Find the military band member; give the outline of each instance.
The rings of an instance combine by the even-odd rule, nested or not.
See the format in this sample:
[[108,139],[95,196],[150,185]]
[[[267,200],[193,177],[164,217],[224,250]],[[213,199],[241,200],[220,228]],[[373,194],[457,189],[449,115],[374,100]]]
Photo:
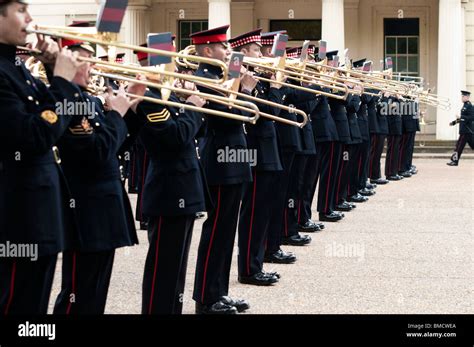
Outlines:
[[[310,221],[303,211],[303,201],[306,196],[305,193],[310,187],[309,178],[306,174],[307,167],[310,167],[310,161],[316,161],[316,150],[311,117],[309,116],[316,107],[319,101],[319,95],[311,92],[307,92],[295,89],[291,94],[287,95],[287,99],[296,98],[292,94],[301,100],[296,99],[290,104],[295,108],[305,112],[308,116],[308,122],[302,129],[298,129],[300,133],[301,141],[301,150],[297,152],[291,169],[290,178],[290,182],[284,219],[284,232],[282,244],[295,245],[295,239],[297,240],[305,237],[298,232],[316,232],[321,230],[321,224]],[[302,52],[302,47],[295,47],[287,50],[287,57],[299,58]],[[317,89],[316,85],[305,82],[300,85],[310,89]],[[289,79],[288,84],[299,85],[294,79]],[[293,88],[286,88],[288,92]],[[297,242],[297,246],[303,243]]]
[[412,160],[414,148],[416,132],[419,130],[419,103],[414,99],[407,99],[404,110],[402,112],[402,138],[400,144],[400,153],[398,170],[400,175],[404,177],[409,177],[414,174],[416,174],[416,169],[412,167]]
[[402,179],[405,177],[398,175],[398,173],[400,144],[402,135],[402,126],[401,111],[403,101],[399,95],[395,96],[392,96],[388,98],[382,98],[382,102],[385,102],[388,107],[385,108],[388,113],[386,116],[387,120],[389,133],[387,137],[387,151],[385,165],[385,175],[387,180],[392,181],[397,181]]
[[453,166],[458,166],[459,161],[466,144],[467,142],[471,148],[474,149],[474,108],[470,101],[470,91],[461,91],[462,97],[463,106],[461,110],[461,116],[456,120],[450,123],[450,125],[460,124],[459,128],[459,132],[460,136],[457,142],[455,151],[451,157],[451,161],[446,165]]
[[[312,138],[312,133],[305,135],[305,131],[311,130],[308,122],[308,127],[304,131],[294,126],[283,123],[277,122],[276,127],[280,146],[283,169],[280,176],[278,196],[271,205],[272,215],[270,223],[270,232],[268,236],[266,253],[269,255],[274,254],[281,255],[280,248],[281,244],[297,246],[303,246],[311,243],[311,236],[299,234],[298,229],[297,217],[298,197],[298,175],[304,174],[298,168],[304,167],[305,162],[303,156],[297,158],[297,154],[303,154],[304,150],[308,149],[307,141],[314,141]],[[286,86],[281,89],[285,105],[300,109],[308,103],[315,103],[315,94],[309,92],[297,90]],[[294,121],[298,120],[296,113],[283,109],[280,113],[280,117]],[[293,260],[286,263],[295,262],[295,257]],[[296,82],[288,80],[290,84]],[[292,254],[286,259],[291,259]],[[310,109],[315,108],[313,104]],[[302,111],[308,111],[303,108]]]
[[[349,154],[347,146],[347,143],[351,141],[350,130],[345,107],[351,102],[352,95],[348,94],[347,100],[343,100],[334,98],[329,98],[328,100],[330,107],[331,116],[333,117],[338,133],[338,137],[339,141],[336,144],[334,151],[335,155],[338,159],[338,163],[334,169],[335,179],[334,183],[335,185],[333,201],[334,205],[329,208],[333,212],[334,218],[326,218],[320,215],[320,220],[325,220],[329,222],[336,222],[344,218],[344,214],[340,212],[345,194],[343,194],[344,189],[347,185],[346,177],[347,163],[349,159]],[[331,51],[326,54],[329,63],[333,61],[335,56],[338,54],[338,51]],[[346,202],[345,206],[345,210],[349,210],[350,206]],[[334,93],[342,96],[342,92]],[[332,73],[337,74],[337,72]]]
[[[143,210],[149,218],[148,233],[150,242],[145,265],[142,299],[142,314],[182,314],[183,298],[188,257],[196,212],[206,210],[210,200],[203,172],[195,148],[195,137],[203,123],[203,118],[200,112],[179,109],[171,106],[164,106],[143,100],[138,107],[138,114],[146,120],[140,136],[151,159],[145,182],[143,196]],[[184,103],[200,107],[206,102],[196,95],[185,96]],[[161,99],[161,92],[153,88],[145,95]],[[173,92],[168,100],[175,102],[182,102]]]
[[[275,187],[277,183],[278,173],[282,171],[276,132],[273,121],[261,116],[255,125],[246,124],[246,131],[248,148],[256,154],[255,162],[252,167],[253,182],[245,183],[243,192],[238,231],[238,243],[239,247],[238,262],[238,279],[240,283],[256,285],[270,285],[279,281],[279,273],[270,273],[263,271],[263,261],[265,249],[265,242],[268,231],[270,212],[267,203],[274,198],[272,194],[276,194]],[[261,58],[261,28],[230,39],[229,42],[233,50],[243,53],[246,57]],[[280,92],[281,84],[259,81],[252,91],[252,95],[261,99],[278,103],[282,103],[282,96]],[[278,116],[280,109],[263,104],[256,104],[262,112]]]
[[[293,156],[290,151],[282,150],[286,146],[283,141],[287,140],[287,137],[282,138],[279,129],[277,128],[278,124],[275,123],[280,151],[280,158],[283,169],[279,174],[277,184],[280,188],[276,197],[268,207],[271,212],[264,258],[265,262],[288,264],[296,262],[296,256],[291,252],[286,252],[280,248],[282,234],[281,230],[282,222],[282,217],[284,212],[286,195],[286,188],[282,188],[288,186],[291,163]],[[277,34],[286,34],[286,31],[278,31],[276,32],[262,33],[261,38],[261,52],[264,57],[272,57],[271,53],[275,38]],[[280,93],[282,93],[282,101],[287,97],[280,88]],[[285,113],[281,111],[279,116],[284,117]],[[297,137],[293,137],[293,141],[297,141]],[[292,116],[291,120],[297,120]],[[294,115],[285,115],[289,117]],[[297,130],[295,135],[298,135]]]
[[[61,291],[55,303],[54,314],[104,314],[116,248],[134,245],[138,243],[131,207],[121,180],[118,156],[119,150],[130,132],[124,119],[133,104],[121,89],[116,96],[111,92],[105,95],[105,106],[101,100],[88,92],[90,80],[91,63],[83,63],[72,81],[81,88],[80,103],[87,106],[77,110],[72,116],[73,120],[57,145],[63,153],[62,164],[71,192],[73,208],[76,214],[79,234],[73,248],[63,254]],[[95,51],[92,47],[82,42],[68,42],[68,48],[82,57],[90,58]],[[137,117],[134,113],[128,117]]]
[[[361,85],[349,86],[354,89],[357,93],[353,95],[351,102],[346,107],[347,114],[350,132],[351,132],[351,140],[348,144],[349,154],[347,187],[346,200],[352,202],[364,202],[367,198],[359,193],[359,162],[362,145],[362,135],[359,126],[357,113],[359,110],[362,103],[359,93],[363,91]],[[353,208],[356,205],[348,205]]]
[[28,2],[20,0],[15,1],[1,0],[0,5],[0,154],[0,244],[30,245],[30,258],[14,256],[0,257],[0,315],[17,314],[46,314],[58,254],[71,246],[72,237],[71,230],[72,219],[67,189],[60,165],[60,157],[55,144],[69,126],[71,118],[57,110],[58,103],[75,102],[80,90],[71,82],[80,64],[72,52],[64,50],[60,51],[56,43],[39,35],[36,48],[44,52],[37,58],[52,70],[49,89],[38,79],[33,78],[20,59],[15,56],[17,46],[24,46],[26,42],[26,29],[32,20],[28,10]]
[[[389,183],[389,181],[381,177],[381,156],[384,148],[384,144],[388,131],[387,117],[382,112],[385,103],[380,102],[380,97],[374,95],[367,105],[368,110],[369,128],[371,136],[371,145],[369,159],[369,173],[370,183],[373,184],[381,185]],[[368,89],[367,91],[377,94],[378,90]]]
[[[369,94],[364,92],[361,96],[361,103],[358,111],[357,112],[357,119],[361,136],[362,142],[360,145],[360,149],[357,172],[359,193],[364,196],[370,196],[375,194],[374,188],[376,187],[368,182],[368,164],[370,149],[370,135],[368,121],[368,108],[367,106],[373,97]],[[366,60],[365,58],[353,62],[353,67],[356,71],[361,69]]]
[[[248,309],[248,303],[242,300],[234,300],[228,297],[230,271],[241,198],[244,184],[253,181],[249,161],[233,161],[222,153],[229,151],[247,150],[247,145],[242,122],[220,117],[208,117],[207,122],[207,128],[200,147],[200,154],[214,205],[203,225],[202,233],[199,245],[193,298],[196,302],[196,312],[206,314],[231,314]],[[226,35],[229,25],[212,29],[190,35],[195,46],[197,54],[202,57],[216,59],[226,63],[230,54]],[[207,63],[200,63],[196,72],[197,76],[215,79],[222,77],[222,72],[220,68]],[[245,74],[241,79],[240,87],[242,92],[249,93],[254,89],[256,82],[249,74]],[[230,110],[227,106],[209,102],[205,106],[211,109],[243,115],[248,115],[243,112],[234,108]],[[217,94],[211,89],[198,86],[199,90],[211,94]]]

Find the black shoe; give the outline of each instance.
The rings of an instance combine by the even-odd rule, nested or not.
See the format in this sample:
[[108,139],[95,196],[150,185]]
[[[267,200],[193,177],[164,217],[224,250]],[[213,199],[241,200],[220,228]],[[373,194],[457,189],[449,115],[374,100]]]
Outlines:
[[368,198],[359,194],[354,194],[356,195],[351,196],[349,200],[349,201],[358,203],[362,203],[368,201]]
[[308,219],[309,223],[313,224],[320,228],[322,231],[325,227],[326,226],[322,223],[314,221],[310,219],[309,220]]
[[204,212],[198,212],[195,214],[195,218],[198,219],[204,218],[206,215]]
[[348,212],[352,210],[353,208],[348,204],[349,203],[343,202],[339,204],[335,207],[336,211],[341,211]]
[[207,305],[199,303],[196,302],[196,305],[195,310],[196,314],[236,314],[237,310],[235,306],[228,305],[221,301],[220,301],[215,302],[215,303]]
[[388,183],[389,183],[389,181],[385,179],[381,178],[377,178],[379,179],[370,180],[371,183],[379,185],[384,185]]
[[336,222],[342,219],[343,218],[339,213],[338,215],[335,211],[332,212],[328,214],[320,213],[319,216],[319,220],[321,221],[332,222]]
[[263,272],[266,276],[271,276],[269,277],[273,276],[277,278],[278,280],[281,279],[281,275],[277,272],[267,272],[262,270]]
[[417,167],[412,165],[409,170],[409,172],[413,175],[417,174],[418,172],[417,168],[415,168]]
[[400,171],[399,176],[405,177],[403,178],[408,178],[412,176],[411,172],[409,171],[403,171],[405,172],[401,172]]
[[243,284],[248,284],[262,286],[268,286],[278,282],[278,278],[275,276],[270,276],[266,273],[262,272],[260,272],[250,276],[240,276],[238,277],[238,281]]
[[346,217],[345,216],[344,213],[343,213],[339,211],[333,211],[333,213],[334,213],[342,218]]
[[305,224],[301,225],[300,223],[298,226],[298,232],[316,232],[321,231],[321,229],[318,224],[317,224],[310,220],[308,220]]
[[366,189],[370,190],[374,190],[377,186],[376,184],[368,183],[367,183],[365,187]]
[[458,166],[458,162],[456,161],[452,161],[446,164],[449,166]]
[[377,193],[373,190],[367,189],[369,188],[366,188],[359,190],[358,193],[363,196],[372,196],[376,194]]
[[306,235],[301,235],[297,234],[289,237],[283,237],[280,244],[284,245],[299,246],[303,246],[309,244],[312,240],[310,236]]
[[279,249],[278,251],[272,254],[265,254],[264,258],[264,262],[270,263],[287,264],[291,264],[295,262],[296,260],[296,256],[292,253],[284,252],[283,250]]
[[140,230],[148,230],[148,222],[140,222]]
[[393,176],[389,176],[388,175],[387,180],[392,181],[398,181],[402,179],[403,179],[403,177],[398,175],[391,175]]
[[349,205],[352,209],[354,209],[358,206],[356,204],[352,202],[345,201],[344,200],[345,204]]
[[220,299],[221,302],[229,306],[232,306],[236,308],[239,313],[243,312],[249,309],[250,307],[249,303],[245,300],[241,299],[234,299],[228,296],[222,296]]

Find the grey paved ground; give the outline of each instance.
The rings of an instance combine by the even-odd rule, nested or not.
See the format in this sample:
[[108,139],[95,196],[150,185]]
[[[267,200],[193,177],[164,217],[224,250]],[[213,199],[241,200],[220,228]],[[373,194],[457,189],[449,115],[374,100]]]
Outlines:
[[[286,247],[297,254],[299,260],[293,265],[268,265],[265,270],[277,270],[283,277],[278,284],[269,288],[256,287],[238,284],[236,277],[236,248],[234,255],[229,295],[248,299],[252,306],[249,312],[254,314],[311,313],[474,313],[474,265],[473,260],[474,240],[474,161],[466,160],[456,169],[445,165],[446,160],[436,159],[419,159],[416,163],[420,173],[412,178],[379,187],[376,195],[367,203],[358,206],[356,211],[346,214],[344,221],[334,224],[327,223],[324,232],[313,235],[313,243],[305,247]],[[140,246],[118,250],[106,309],[106,313],[140,313],[142,271],[147,249],[146,233],[140,231]],[[194,304],[191,299],[197,247],[203,219],[196,224],[191,251],[185,295],[185,313],[193,313]],[[52,297],[53,302],[59,288],[60,276],[58,271]]]

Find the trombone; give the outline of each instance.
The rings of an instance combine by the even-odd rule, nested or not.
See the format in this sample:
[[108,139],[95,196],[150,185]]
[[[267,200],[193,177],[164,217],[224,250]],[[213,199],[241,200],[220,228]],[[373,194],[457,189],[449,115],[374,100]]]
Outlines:
[[[196,84],[216,91],[224,95],[220,97],[207,93],[195,92],[193,93],[205,99],[215,101],[219,99],[219,103],[227,105],[231,108],[234,103],[244,103],[244,101],[234,98],[239,96],[251,101],[286,110],[289,112],[298,114],[303,118],[302,122],[293,121],[280,117],[259,111],[259,116],[302,128],[306,125],[308,118],[306,113],[298,109],[255,97],[247,94],[241,93],[216,85],[212,83],[208,83],[209,79],[203,78],[206,82],[202,82],[197,76],[171,72],[163,70],[136,66],[125,66],[122,64],[104,61],[96,59],[83,57],[78,57],[79,60],[90,62],[100,69],[104,69],[121,72],[122,74],[139,73],[143,73],[148,80],[159,81],[159,75],[170,76],[168,75],[176,76],[180,79],[187,80]],[[149,82],[145,82],[151,87],[185,93],[184,90],[166,85]],[[121,80],[127,79],[130,82],[140,83],[145,81],[136,80],[126,76],[115,74],[116,79]],[[245,103],[248,105],[254,103]],[[235,96],[230,99],[231,95]]]
[[[212,84],[203,83],[199,81],[193,81],[193,75],[188,75],[184,74],[180,75],[182,79],[190,81],[223,94],[222,96],[205,93],[198,91],[194,91],[161,84],[154,82],[139,80],[129,77],[123,75],[129,67],[120,66],[120,64],[110,63],[113,66],[107,66],[109,63],[103,61],[101,65],[123,72],[121,73],[106,73],[99,71],[93,69],[92,74],[98,76],[127,82],[143,84],[149,87],[160,89],[166,89],[172,91],[190,95],[196,95],[206,100],[233,107],[249,112],[254,112],[244,109],[245,105],[252,105],[252,108],[258,108],[255,103],[262,103],[267,105],[284,109],[302,116],[303,122],[294,121],[259,111],[257,119],[250,121],[251,124],[255,124],[259,116],[283,123],[290,125],[296,126],[301,128],[305,126],[308,120],[306,113],[300,110],[265,100],[260,99],[246,94],[235,92],[222,87],[216,86]],[[245,96],[250,100],[255,102],[246,101],[238,99],[232,99],[228,96],[223,96],[228,92],[240,96]],[[147,80],[151,76],[146,76]],[[135,66],[130,69],[135,69]],[[121,68],[126,68],[121,70]]]
[[[85,41],[107,47],[121,48],[136,51],[140,51],[146,53],[159,55],[174,58],[190,59],[197,62],[204,62],[221,68],[222,72],[222,77],[219,79],[212,80],[202,77],[195,76],[195,79],[220,84],[227,80],[228,68],[225,63],[216,59],[206,58],[198,56],[191,56],[187,57],[180,53],[133,45],[117,42],[117,35],[113,33],[102,32],[98,32],[79,30],[85,28],[75,28],[76,30],[67,27],[47,26],[36,26],[36,29],[27,29],[27,34],[39,34],[64,39]],[[180,73],[169,72],[169,75],[176,78],[180,77]]]
[[[144,96],[126,93],[127,96],[156,103],[165,106],[170,106],[182,109],[186,109],[207,114],[255,124],[260,116],[260,112],[258,108],[255,104],[241,100],[236,100],[234,107],[254,115],[253,117],[234,114],[232,113],[209,109],[186,104]],[[177,90],[181,92],[188,92],[181,89],[138,80],[121,76],[102,73],[92,70],[91,74],[95,77],[109,78],[124,81],[144,84],[150,87]],[[43,65],[39,62],[34,62],[34,57],[30,57],[24,65],[31,71],[32,75],[40,79],[44,82],[47,82],[47,77]],[[111,65],[115,68],[124,70],[128,68],[120,64],[94,59],[83,57],[78,57],[79,60],[89,62],[94,64]],[[89,91],[94,94],[98,94],[106,87],[90,84]],[[212,101],[229,106],[229,100],[225,98],[215,97]],[[190,94],[194,94],[207,99],[214,96],[208,96],[198,92],[189,91]],[[25,49],[35,53],[42,53],[35,49],[25,48]],[[130,67],[131,71],[143,69],[142,67]],[[101,80],[95,79],[96,84]]]
[[[283,68],[276,66],[275,61],[271,59],[263,58],[254,58],[244,57],[243,65],[250,66],[258,70],[274,74],[279,72],[294,80],[310,84],[316,84],[323,87],[327,87],[339,92],[343,92],[343,95],[337,95],[330,93],[284,82],[259,76],[252,76],[257,80],[278,84],[283,86],[308,92],[319,95],[324,95],[328,97],[345,100],[349,92],[348,87],[340,83],[338,87],[336,81],[325,81],[323,80],[317,81],[304,74],[293,72]],[[198,65],[189,61],[187,58],[176,58],[176,64],[183,67],[193,69],[197,69]],[[195,56],[195,47],[191,45],[187,47],[182,51],[180,53],[186,56]],[[333,83],[331,86],[320,82],[329,82]]]

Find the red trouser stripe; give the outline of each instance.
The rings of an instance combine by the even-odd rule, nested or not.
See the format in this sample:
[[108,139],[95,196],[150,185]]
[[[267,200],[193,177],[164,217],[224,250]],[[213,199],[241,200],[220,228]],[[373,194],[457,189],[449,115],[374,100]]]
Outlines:
[[4,314],[7,315],[9,310],[9,308],[13,299],[14,289],[15,280],[16,272],[16,261],[13,261],[12,268],[11,280],[10,285],[10,292],[7,304],[5,308]]
[[221,187],[219,184],[218,189],[218,195],[216,213],[212,230],[208,249],[205,264],[204,270],[203,281],[201,297],[201,302],[204,302],[204,297],[206,281],[207,272],[210,254],[214,237],[214,235],[216,228],[218,218],[220,209],[220,203]]

